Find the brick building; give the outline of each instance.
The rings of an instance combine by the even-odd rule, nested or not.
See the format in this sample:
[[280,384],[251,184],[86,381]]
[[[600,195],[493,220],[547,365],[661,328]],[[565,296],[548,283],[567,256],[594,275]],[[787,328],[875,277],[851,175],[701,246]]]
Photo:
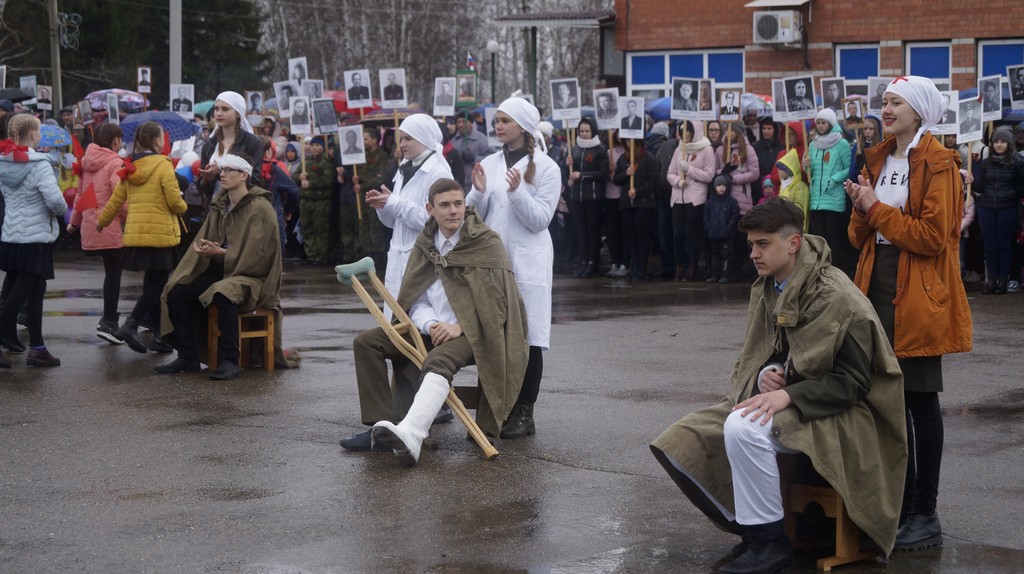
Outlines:
[[[920,75],[932,78],[941,89],[965,89],[975,87],[978,77],[1005,74],[1007,65],[1024,65],[1024,0],[906,0],[899,2],[864,0],[615,0],[615,47],[625,55],[625,89],[627,94],[658,98],[669,94],[672,76],[716,78],[716,86],[769,94],[771,78],[812,74],[815,78],[845,76],[848,93],[866,93],[868,76]],[[800,39],[783,44],[771,43],[771,36],[755,43],[755,12],[796,12]],[[776,33],[770,25],[761,32]]]

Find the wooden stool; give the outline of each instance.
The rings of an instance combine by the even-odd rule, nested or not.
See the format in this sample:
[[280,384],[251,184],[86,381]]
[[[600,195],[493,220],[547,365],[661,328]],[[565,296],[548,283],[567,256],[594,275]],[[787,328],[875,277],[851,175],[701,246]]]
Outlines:
[[[239,313],[239,336],[240,366],[249,367],[249,339],[264,339],[264,367],[269,373],[274,371],[275,312],[275,310],[261,307],[248,313]],[[208,365],[210,370],[216,369],[219,359],[218,352],[220,333],[218,321],[218,311],[215,305],[210,305],[208,309]]]
[[819,571],[830,572],[833,567],[864,560],[874,559],[877,555],[877,551],[860,551],[860,530],[850,518],[846,510],[842,496],[824,481],[813,469],[808,458],[803,454],[779,454],[777,458],[782,486],[783,504],[785,512],[784,523],[786,534],[795,547],[806,547],[813,544],[808,540],[798,542],[796,538],[796,513],[804,513],[809,504],[816,503],[822,508],[826,517],[835,519],[835,555],[817,560],[816,566]]

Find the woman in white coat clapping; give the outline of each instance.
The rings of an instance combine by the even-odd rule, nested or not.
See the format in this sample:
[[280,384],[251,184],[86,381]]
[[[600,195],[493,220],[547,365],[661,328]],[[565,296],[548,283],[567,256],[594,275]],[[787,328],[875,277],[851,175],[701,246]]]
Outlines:
[[[422,231],[428,219],[426,208],[429,188],[437,179],[452,178],[451,170],[443,155],[442,134],[437,122],[427,114],[413,114],[401,122],[397,134],[400,148],[404,158],[395,177],[393,191],[384,185],[366,192],[365,199],[367,205],[376,209],[381,222],[393,230],[387,258],[385,286],[393,296],[397,297],[407,262],[417,237]],[[390,309],[386,309],[386,316],[391,317]]]
[[467,203],[474,206],[487,225],[501,236],[505,245],[527,313],[528,328],[529,362],[519,397],[501,431],[501,438],[515,438],[534,434],[533,406],[537,399],[543,368],[542,350],[548,349],[550,342],[553,249],[548,227],[558,204],[561,184],[561,171],[557,164],[544,153],[544,140],[539,130],[540,115],[537,109],[524,98],[509,98],[500,105],[495,115],[495,131],[502,146],[500,151],[487,157],[474,167],[472,178],[473,188],[467,197]]

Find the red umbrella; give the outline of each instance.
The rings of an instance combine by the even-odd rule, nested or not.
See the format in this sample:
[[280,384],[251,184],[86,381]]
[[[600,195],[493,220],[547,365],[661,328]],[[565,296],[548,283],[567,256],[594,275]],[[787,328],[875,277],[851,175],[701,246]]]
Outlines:
[[[347,96],[346,92],[342,90],[338,91],[324,90],[324,96],[332,99],[336,113],[343,113],[355,116],[360,116],[360,108],[349,108]],[[362,108],[364,114],[372,111],[381,109],[379,99],[373,99],[373,106]]]

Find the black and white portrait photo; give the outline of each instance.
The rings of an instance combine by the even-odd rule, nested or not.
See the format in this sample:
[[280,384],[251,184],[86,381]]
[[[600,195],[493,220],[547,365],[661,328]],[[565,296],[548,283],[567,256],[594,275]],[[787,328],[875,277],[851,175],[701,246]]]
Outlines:
[[789,121],[789,117],[787,103],[787,99],[784,80],[776,79],[772,81],[772,96],[774,105],[773,112],[773,119],[775,122],[784,123]]
[[108,115],[107,122],[113,124],[118,125],[120,122],[120,111],[119,109],[118,94],[110,92],[105,95],[106,101],[106,107]]
[[183,118],[191,120],[193,116],[194,98],[194,85],[190,84],[171,84],[170,89],[171,99],[171,111],[175,112]]
[[78,107],[79,113],[81,117],[83,125],[89,125],[94,123],[93,112],[90,104],[88,100],[83,100],[78,103]]
[[298,57],[296,58],[289,58],[288,63],[288,78],[297,84],[303,80],[308,79],[308,70],[306,57]]
[[941,94],[945,111],[937,124],[930,129],[931,133],[938,135],[956,135],[958,130],[957,121],[957,91],[943,91]]
[[500,147],[501,144],[496,135],[495,122],[495,116],[497,112],[497,108],[491,107],[484,108],[485,116],[486,133],[488,140],[488,145],[493,149]]
[[982,137],[982,103],[977,98],[961,99],[958,104],[958,114],[959,124],[957,132],[957,145],[980,140]]
[[475,104],[477,99],[477,76],[475,72],[460,71],[456,73],[456,78],[458,91],[456,100],[458,104]]
[[868,104],[868,109],[869,113],[880,116],[882,107],[883,99],[884,94],[888,86],[894,79],[889,77],[874,77],[869,77],[868,84],[868,93],[869,97]]
[[676,77],[672,79],[672,98],[670,112],[671,119],[698,119],[697,109],[698,111],[697,96],[699,79]]
[[845,83],[845,78],[839,77],[821,78],[821,84],[822,104],[824,108],[830,108],[837,112],[841,117],[842,105],[842,100],[847,97]]
[[618,89],[614,88],[608,88],[593,91],[593,97],[598,130],[610,130],[619,128],[618,107]]
[[323,97],[323,88],[324,82],[321,80],[305,79],[300,82],[300,88],[303,95],[311,99],[318,99]]
[[575,78],[564,78],[550,81],[550,88],[553,113],[553,118],[559,120],[580,116],[580,104],[578,80]]
[[323,99],[317,99],[312,101],[313,114],[315,118],[317,131],[321,134],[326,134],[338,132],[338,124],[337,115],[335,112],[333,99],[328,98]]
[[[36,95],[37,77],[33,75],[31,76],[19,76],[20,89],[27,94]],[[31,99],[20,102],[26,106],[34,106],[37,98],[33,97]]]
[[786,88],[787,102],[787,110],[791,115],[791,119],[813,119],[816,114],[816,107],[814,102],[813,79],[809,76],[804,77],[790,78],[784,80]]
[[741,92],[738,90],[721,90],[719,104],[719,118],[724,121],[734,121],[739,120],[740,114],[740,108]]
[[256,116],[264,114],[264,101],[263,92],[259,91],[246,91],[245,95],[247,112],[246,113],[247,116]]
[[619,124],[620,131],[619,136],[623,139],[644,139],[644,98],[640,97],[620,97],[619,102],[620,115]]
[[433,106],[433,113],[434,117],[450,116],[455,114],[455,95],[456,77],[440,77],[435,79]]
[[289,113],[291,132],[295,134],[311,134],[310,111],[310,102],[308,97],[302,96],[295,96],[290,99]]
[[142,94],[147,94],[151,93],[151,68],[148,66],[139,66],[137,69],[137,80],[138,92]]
[[345,126],[340,128],[338,134],[340,145],[342,165],[357,165],[366,163],[365,152],[365,146],[363,138],[363,128],[359,125]]
[[997,121],[1002,119],[1002,112],[1001,79],[1000,75],[981,77],[978,82],[978,93],[982,100],[982,121]]
[[1018,66],[1007,66],[1007,76],[1009,80],[1011,108],[1015,110],[1020,109],[1024,109],[1024,65]]
[[842,108],[842,114],[839,116],[843,119],[846,129],[854,129],[864,126],[864,111],[862,107],[863,100],[859,99],[848,99],[844,98],[840,101]]
[[275,96],[279,112],[281,118],[286,118],[290,110],[290,103],[292,98],[301,95],[298,82],[288,80],[274,83]]
[[353,108],[372,107],[372,102],[369,75],[369,71],[365,69],[358,70],[349,70],[344,72],[346,92],[349,107]]
[[45,85],[36,85],[36,95],[37,109],[42,110],[52,110],[52,87]]
[[407,106],[406,89],[406,81],[405,70],[400,68],[395,69],[382,69],[379,73],[379,77],[381,85],[382,103],[381,107],[385,109],[393,109]]

